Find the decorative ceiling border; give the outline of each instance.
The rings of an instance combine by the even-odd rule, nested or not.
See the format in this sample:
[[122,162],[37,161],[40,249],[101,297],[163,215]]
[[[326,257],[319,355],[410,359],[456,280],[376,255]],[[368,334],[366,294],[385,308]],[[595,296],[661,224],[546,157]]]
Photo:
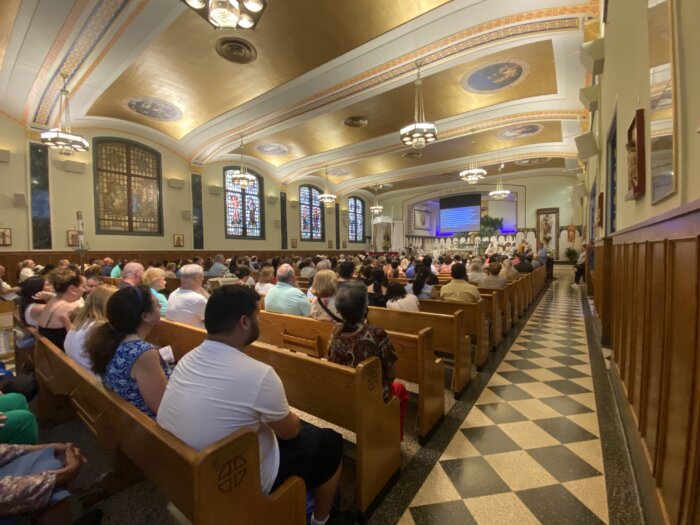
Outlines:
[[194,159],[205,163],[213,156],[220,153],[222,141],[241,134],[250,135],[289,119],[339,100],[388,82],[416,70],[416,60],[420,58],[422,67],[448,59],[457,54],[506,39],[529,35],[580,29],[580,15],[589,15],[597,11],[597,5],[582,4],[541,10],[507,16],[481,24],[444,38],[387,62],[295,103],[291,106],[276,111],[216,136],[195,152]]
[[[508,115],[454,128],[440,132],[440,142],[456,138],[476,132],[480,132],[515,124],[537,121],[568,120],[582,120],[587,114],[587,110],[549,110]],[[398,143],[371,150],[365,151],[360,154],[337,159],[332,163],[321,161],[305,166],[283,178],[281,183],[290,183],[299,178],[326,167],[330,169],[376,155],[397,151],[406,150],[405,145]]]
[[114,21],[128,4],[130,0],[99,0],[84,23],[43,91],[32,121],[42,125],[47,125],[58,101],[63,82],[61,74],[67,75],[67,82],[70,82],[111,26]]
[[[453,170],[442,167],[423,172],[417,177],[413,174],[398,175],[393,177],[386,177],[379,181],[374,180],[366,182],[362,184],[353,184],[336,192],[341,196],[357,190],[384,183],[394,183],[403,181],[411,178],[424,178],[439,175],[445,175],[451,173]],[[577,152],[547,151],[539,151],[537,152],[531,152],[507,155],[492,159],[479,163],[479,166],[487,166],[492,165],[494,161],[501,162],[514,162],[518,160],[543,157],[560,158],[568,159],[571,158],[577,158]],[[526,169],[519,172],[510,173],[503,175],[503,178],[523,175],[537,170],[538,168]],[[393,191],[418,190],[421,188],[418,187],[414,188],[399,188],[395,190],[390,190],[380,195],[385,196]],[[543,168],[538,169],[560,169],[558,168]],[[450,181],[453,182],[461,182],[459,181]]]

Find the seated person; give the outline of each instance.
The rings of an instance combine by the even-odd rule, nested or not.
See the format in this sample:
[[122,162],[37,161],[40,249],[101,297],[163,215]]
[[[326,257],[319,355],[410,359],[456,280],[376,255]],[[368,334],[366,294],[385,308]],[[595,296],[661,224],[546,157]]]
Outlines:
[[8,284],[1,279],[5,276],[6,270],[4,266],[0,265],[0,300],[8,301],[12,301],[17,299],[20,288],[18,287],[13,287]]
[[369,306],[382,307],[386,307],[386,292],[388,283],[385,272],[381,266],[379,266],[372,269],[371,274],[372,283],[368,286],[369,302]]
[[428,283],[432,276],[429,268],[424,266],[419,266],[416,271],[416,276],[413,282],[406,285],[405,289],[407,293],[415,295],[419,299],[430,299],[432,296],[432,285]]
[[335,297],[337,289],[337,275],[331,270],[327,269],[318,271],[314,278],[313,285],[309,291],[314,295],[311,301],[311,317],[318,320],[338,322],[342,322],[342,319],[336,309],[335,304]]
[[518,258],[519,258],[519,262],[514,263],[513,267],[521,274],[524,273],[533,273],[534,269],[531,263],[527,260],[526,256],[521,254]]
[[279,266],[277,273],[277,284],[269,290],[265,298],[265,310],[272,312],[308,317],[311,315],[311,306],[307,297],[297,286],[297,279],[294,270],[291,265],[285,263]]
[[157,301],[152,295],[149,288],[143,285],[120,289],[111,296],[107,304],[107,322],[95,325],[89,332],[86,343],[86,351],[92,363],[92,370],[101,377],[104,385],[149,416],[155,418],[165,390],[169,370],[162,361],[157,348],[144,340],[150,331],[160,320],[160,309]]
[[38,433],[36,417],[29,409],[26,397],[20,393],[6,393],[0,395],[0,443],[5,444],[15,444],[32,445],[37,443],[38,439]]
[[466,269],[464,264],[456,263],[452,265],[451,274],[452,280],[441,288],[440,293],[440,299],[448,301],[472,303],[478,302],[481,298],[478,289],[473,285],[466,281]]
[[355,271],[355,264],[351,261],[341,261],[337,266],[337,270],[338,278],[337,287],[339,288],[347,285],[353,282],[353,278]]
[[407,294],[405,287],[401,284],[397,282],[392,282],[388,284],[386,296],[387,299],[386,308],[392,310],[410,311],[417,312],[419,311],[419,302],[418,297],[414,294]]
[[189,264],[182,267],[180,271],[181,286],[169,295],[167,305],[167,319],[176,322],[187,324],[199,328],[204,328],[204,315],[207,299],[200,291],[203,283],[204,271],[202,267],[196,264]]
[[482,263],[480,259],[476,258],[469,264],[468,275],[468,281],[477,285],[479,285],[482,279],[486,277],[486,273],[484,272]]
[[311,524],[326,523],[340,478],[343,442],[340,435],[329,429],[320,429],[307,425],[301,426],[299,419],[289,408],[283,384],[273,368],[247,356],[241,349],[255,341],[259,334],[258,307],[259,295],[248,287],[226,285],[214,291],[206,308],[205,321],[208,337],[200,346],[187,353],[177,365],[165,393],[157,419],[160,425],[196,450],[200,450],[242,428],[250,428],[258,433],[261,489],[268,495],[291,476],[300,476],[314,495],[315,506]]
[[271,266],[265,266],[260,270],[259,275],[259,279],[255,286],[255,291],[263,297],[266,296],[267,292],[275,285],[272,283],[274,276],[274,268]]
[[234,270],[233,275],[240,280],[236,284],[242,285],[246,285],[250,287],[254,287],[255,283],[254,279],[250,276],[251,272],[249,267],[244,265],[238,265]]
[[37,322],[42,310],[45,308],[47,302],[55,296],[53,287],[49,281],[40,276],[37,276],[26,279],[20,286],[21,294],[21,299],[19,308],[20,314],[20,323],[23,326],[31,326],[38,327]]
[[367,294],[363,286],[359,284],[345,287],[338,291],[336,299],[336,306],[343,319],[343,325],[338,327],[330,340],[328,357],[329,361],[354,368],[366,359],[377,356],[380,360],[382,368],[382,380],[384,401],[388,402],[393,394],[400,400],[400,434],[403,439],[403,426],[408,406],[408,394],[405,387],[402,383],[394,381],[396,375],[395,364],[397,357],[387,334],[384,329],[367,324],[366,319],[368,309]]
[[391,263],[390,269],[387,273],[387,278],[401,278],[405,277],[405,274],[401,268],[400,268],[398,259],[394,259]]
[[71,326],[70,316],[74,309],[82,306],[82,297],[84,290],[82,277],[68,268],[57,268],[49,273],[48,279],[52,284],[56,294],[41,311],[37,319],[39,334],[47,338],[58,347],[63,350],[65,337]]
[[517,281],[519,278],[519,274],[517,270],[512,266],[512,261],[507,258],[503,260],[502,267],[500,274],[500,276],[504,278],[508,281]]
[[123,269],[121,275],[122,281],[118,285],[119,288],[131,286],[137,286],[142,284],[142,278],[144,274],[144,269],[143,265],[135,261],[133,261],[126,264]]
[[144,273],[142,279],[142,284],[149,287],[153,295],[159,303],[161,316],[166,317],[168,300],[160,291],[164,290],[166,285],[165,276],[165,272],[162,268],[150,267]]
[[479,284],[479,288],[498,289],[503,289],[507,286],[507,282],[505,278],[500,276],[502,269],[501,263],[497,262],[491,262],[488,268],[488,275],[482,279]]
[[88,371],[92,372],[92,364],[85,350],[85,343],[88,332],[95,323],[103,323],[107,321],[107,313],[106,315],[107,304],[112,295],[119,289],[115,286],[103,285],[93,291],[88,297],[84,306],[76,311],[73,321],[73,325],[67,334],[64,345],[66,354]]

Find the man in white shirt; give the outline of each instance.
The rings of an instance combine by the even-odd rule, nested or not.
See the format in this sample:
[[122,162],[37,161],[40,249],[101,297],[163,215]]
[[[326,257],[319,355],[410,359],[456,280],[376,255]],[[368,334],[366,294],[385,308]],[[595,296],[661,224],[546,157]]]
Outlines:
[[249,357],[238,349],[255,342],[259,334],[258,308],[259,294],[244,286],[226,285],[213,292],[206,308],[205,322],[208,336],[204,343],[191,351],[179,362],[170,379],[158,412],[157,423],[198,451],[241,428],[249,428],[257,432],[260,452],[260,483],[264,493],[270,493],[291,476],[300,476],[314,493],[315,505],[311,523],[317,525],[327,522],[340,477],[343,443],[340,435],[329,429],[320,429],[306,425],[302,427],[298,418],[289,408],[282,382],[273,368]]
[[22,268],[19,275],[18,281],[21,283],[25,280],[35,275],[34,269],[36,265],[34,261],[30,259],[26,259],[21,264]]
[[203,268],[196,264],[189,264],[184,266],[180,270],[181,282],[181,286],[169,295],[167,309],[167,319],[197,327],[204,329],[205,310],[207,303],[207,298],[200,293],[203,281]]

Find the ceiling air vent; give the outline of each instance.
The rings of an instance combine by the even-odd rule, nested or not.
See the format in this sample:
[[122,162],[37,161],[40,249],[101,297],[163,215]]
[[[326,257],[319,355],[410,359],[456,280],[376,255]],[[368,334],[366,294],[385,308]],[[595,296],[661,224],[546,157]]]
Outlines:
[[403,159],[404,158],[409,159],[416,159],[422,157],[422,153],[420,151],[416,150],[412,150],[402,154]]
[[216,51],[220,56],[228,61],[238,64],[249,64],[256,60],[257,56],[257,51],[251,43],[243,39],[234,37],[226,37],[218,40],[216,44]]

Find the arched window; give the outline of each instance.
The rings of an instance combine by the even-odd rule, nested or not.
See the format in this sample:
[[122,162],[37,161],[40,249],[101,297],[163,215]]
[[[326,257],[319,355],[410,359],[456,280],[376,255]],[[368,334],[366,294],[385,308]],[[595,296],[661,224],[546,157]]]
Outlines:
[[265,239],[264,218],[264,204],[261,198],[264,188],[263,177],[247,168],[248,173],[253,174],[258,181],[244,188],[233,181],[233,176],[238,166],[228,166],[223,168],[224,180],[225,222],[225,232],[226,238],[237,239]]
[[348,200],[348,205],[349,219],[348,232],[349,242],[365,242],[364,217],[365,219],[365,205],[363,200],[357,197],[350,197]]
[[114,138],[94,138],[94,161],[96,233],[101,234],[163,235],[161,176],[161,157],[158,151],[135,142]]
[[324,208],[318,197],[322,191],[313,186],[305,185],[299,187],[300,226],[301,232],[301,240],[324,241]]

